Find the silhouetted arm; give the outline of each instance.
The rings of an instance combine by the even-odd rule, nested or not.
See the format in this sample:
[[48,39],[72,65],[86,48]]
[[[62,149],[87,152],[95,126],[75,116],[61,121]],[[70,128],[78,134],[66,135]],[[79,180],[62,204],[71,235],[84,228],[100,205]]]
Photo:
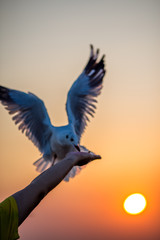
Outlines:
[[67,174],[72,168],[72,167],[77,165],[81,166],[86,164],[93,160],[102,158],[98,155],[96,155],[84,152],[71,152],[61,161],[55,165],[54,165],[41,174],[32,181],[27,187],[20,191],[12,195],[15,199],[17,203],[18,207],[19,217],[19,221],[18,225],[22,225],[21,224],[46,195],[62,181]]

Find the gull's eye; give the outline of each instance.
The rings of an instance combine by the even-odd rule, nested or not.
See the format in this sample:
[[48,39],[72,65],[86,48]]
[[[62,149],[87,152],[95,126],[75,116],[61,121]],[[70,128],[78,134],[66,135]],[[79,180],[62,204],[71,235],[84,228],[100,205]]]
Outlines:
[[70,136],[66,135],[66,139],[70,138],[68,137]]
[[74,140],[72,137],[71,139],[72,143]]

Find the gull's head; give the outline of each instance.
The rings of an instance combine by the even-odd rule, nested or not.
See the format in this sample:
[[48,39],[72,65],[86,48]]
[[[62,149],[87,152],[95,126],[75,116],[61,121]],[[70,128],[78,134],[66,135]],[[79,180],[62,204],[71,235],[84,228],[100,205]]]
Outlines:
[[78,150],[79,152],[80,150],[78,139],[76,135],[77,134],[72,133],[74,132],[69,129],[65,129],[65,131],[63,131],[59,134],[59,138],[58,138],[60,145],[65,146],[66,146],[70,147],[71,145],[75,147],[74,148]]
[[75,135],[71,134],[69,134],[69,133],[65,135],[66,142],[70,145],[72,144],[78,151],[80,151],[80,147],[79,146],[77,137]]

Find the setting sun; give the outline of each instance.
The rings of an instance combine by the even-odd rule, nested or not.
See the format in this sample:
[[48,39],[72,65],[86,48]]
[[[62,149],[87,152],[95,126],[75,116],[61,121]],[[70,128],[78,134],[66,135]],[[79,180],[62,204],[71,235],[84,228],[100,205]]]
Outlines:
[[142,194],[138,193],[135,193],[131,195],[126,198],[123,205],[124,208],[127,213],[135,215],[141,213],[146,207],[147,203],[145,198]]

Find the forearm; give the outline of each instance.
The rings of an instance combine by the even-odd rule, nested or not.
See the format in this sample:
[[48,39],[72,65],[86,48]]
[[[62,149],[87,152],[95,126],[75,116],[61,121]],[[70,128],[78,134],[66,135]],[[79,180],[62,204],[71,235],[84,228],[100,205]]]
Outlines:
[[58,185],[63,179],[70,170],[71,170],[75,163],[74,159],[70,158],[65,158],[65,159],[53,166],[41,174],[30,183],[27,187],[13,195],[17,203],[19,212],[19,225],[23,222],[30,213],[39,203],[47,194],[50,191]]
[[75,159],[74,159],[67,157],[65,159],[51,167],[47,170],[41,174],[36,178],[32,181],[30,185],[34,185],[34,189],[35,187],[39,192],[43,192],[44,194],[45,195],[59,184],[64,178],[67,174],[72,168],[75,164]]

